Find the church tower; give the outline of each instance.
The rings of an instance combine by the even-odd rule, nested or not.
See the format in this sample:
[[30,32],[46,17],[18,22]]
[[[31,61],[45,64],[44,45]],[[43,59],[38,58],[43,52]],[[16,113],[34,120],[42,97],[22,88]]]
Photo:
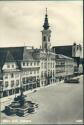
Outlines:
[[50,27],[48,21],[47,9],[46,7],[46,11],[44,23],[42,33],[42,49],[46,51],[49,51],[51,46],[50,40],[51,34],[51,30],[48,28]]

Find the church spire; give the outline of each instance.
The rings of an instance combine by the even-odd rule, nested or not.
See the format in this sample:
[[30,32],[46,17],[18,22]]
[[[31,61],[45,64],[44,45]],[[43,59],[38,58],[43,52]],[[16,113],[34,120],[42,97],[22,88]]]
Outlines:
[[46,31],[49,27],[48,18],[47,12],[47,8],[46,7],[46,11],[44,24],[43,26]]

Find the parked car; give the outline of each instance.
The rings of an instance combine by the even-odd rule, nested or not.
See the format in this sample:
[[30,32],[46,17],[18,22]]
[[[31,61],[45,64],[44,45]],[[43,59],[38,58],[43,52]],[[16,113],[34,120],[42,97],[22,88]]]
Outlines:
[[72,78],[68,79],[65,79],[64,82],[67,83],[79,83],[79,78]]

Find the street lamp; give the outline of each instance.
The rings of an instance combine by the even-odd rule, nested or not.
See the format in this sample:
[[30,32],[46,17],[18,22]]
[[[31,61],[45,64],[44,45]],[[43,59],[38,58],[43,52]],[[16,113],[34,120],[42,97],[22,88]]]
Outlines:
[[0,99],[3,95],[2,96],[3,92],[3,80],[0,80],[0,91],[1,95],[0,93]]

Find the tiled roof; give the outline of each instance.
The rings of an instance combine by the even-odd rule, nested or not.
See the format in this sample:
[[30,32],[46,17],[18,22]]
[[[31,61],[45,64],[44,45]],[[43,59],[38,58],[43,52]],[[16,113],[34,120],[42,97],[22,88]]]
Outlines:
[[56,54],[56,59],[73,59],[71,58],[61,54]]
[[68,45],[66,46],[53,46],[52,48],[54,52],[55,49],[55,53],[58,54],[62,54],[69,57],[72,57],[72,45]]
[[8,47],[6,48],[0,48],[0,67],[2,67],[5,61],[8,61],[11,60],[13,61],[16,60],[14,61],[21,60],[23,56],[22,57],[24,47]]
[[33,60],[33,51],[29,50],[31,49],[25,49],[24,47],[23,56],[22,60],[25,61]]
[[26,61],[39,59],[39,54],[38,54],[40,51],[40,49],[28,49],[25,47],[9,47],[7,48],[0,48],[0,67],[2,67],[5,62],[14,61],[16,61],[19,66],[20,66],[20,62],[18,61],[23,61],[21,60]]

